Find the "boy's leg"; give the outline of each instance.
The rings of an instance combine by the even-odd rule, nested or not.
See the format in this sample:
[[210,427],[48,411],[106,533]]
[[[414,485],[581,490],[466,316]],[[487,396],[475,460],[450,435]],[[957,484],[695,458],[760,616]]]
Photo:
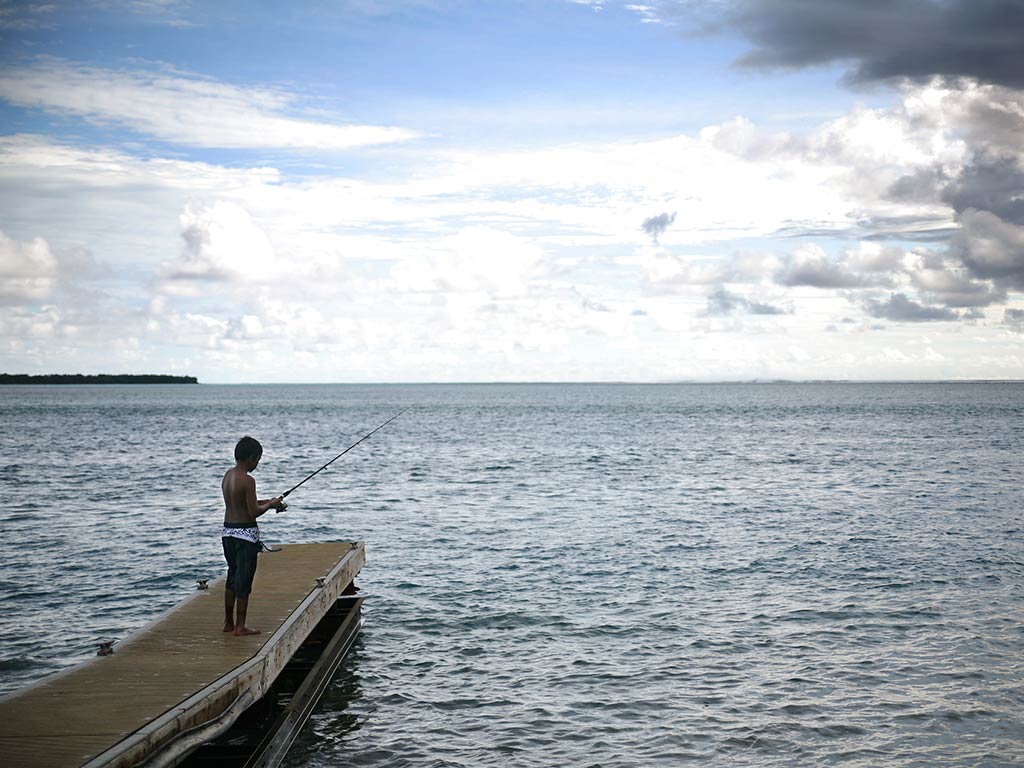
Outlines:
[[237,598],[237,619],[234,634],[238,636],[260,634],[260,630],[249,628],[246,624],[246,620],[248,601],[248,597]]
[[225,599],[224,603],[225,611],[225,622],[223,632],[230,632],[234,630],[235,626],[235,621],[234,616],[236,600],[235,591],[225,586]]
[[246,622],[248,602],[256,569],[259,550],[259,545],[245,541],[240,541],[240,545],[237,551],[236,563],[237,567],[235,587],[236,605],[236,618],[234,628],[234,634],[238,636],[260,634],[260,631],[248,627]]
[[228,566],[228,571],[225,584],[225,598],[224,602],[225,614],[224,632],[232,632],[235,627],[234,613],[235,601],[235,593],[234,588],[236,572],[236,564],[234,539],[230,537],[222,537],[222,546]]

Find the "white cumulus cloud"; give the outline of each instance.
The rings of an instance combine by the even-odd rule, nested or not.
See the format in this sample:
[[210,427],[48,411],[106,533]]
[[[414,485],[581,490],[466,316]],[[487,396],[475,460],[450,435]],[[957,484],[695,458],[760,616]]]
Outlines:
[[189,204],[179,218],[185,247],[180,261],[163,265],[163,275],[171,280],[197,280],[257,282],[271,279],[279,268],[274,249],[266,233],[254,223],[250,215],[242,206],[230,201],[219,200],[211,204],[193,202]]
[[59,273],[58,259],[53,253],[47,241],[39,236],[28,242],[16,241],[0,231],[0,300],[26,301],[44,299],[50,296],[56,286]]

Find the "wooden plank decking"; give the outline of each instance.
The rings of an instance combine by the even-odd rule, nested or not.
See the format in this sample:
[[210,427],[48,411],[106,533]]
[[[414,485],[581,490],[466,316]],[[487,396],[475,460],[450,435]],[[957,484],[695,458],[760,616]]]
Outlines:
[[[116,646],[113,655],[92,660],[0,699],[0,762],[9,767],[131,766],[147,758],[183,731],[217,717],[248,691],[255,700],[261,697],[299,645],[358,572],[366,557],[363,543],[331,542],[285,546],[280,552],[261,554],[247,623],[264,633],[246,638],[223,633],[223,577]],[[324,576],[324,587],[317,586],[316,578]]]

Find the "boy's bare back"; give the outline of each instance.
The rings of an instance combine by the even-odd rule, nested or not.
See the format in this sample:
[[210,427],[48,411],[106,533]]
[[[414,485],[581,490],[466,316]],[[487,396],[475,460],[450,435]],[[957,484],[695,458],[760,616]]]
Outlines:
[[235,466],[226,472],[222,481],[222,489],[225,505],[224,523],[247,523],[254,526],[259,515],[255,481],[242,466]]

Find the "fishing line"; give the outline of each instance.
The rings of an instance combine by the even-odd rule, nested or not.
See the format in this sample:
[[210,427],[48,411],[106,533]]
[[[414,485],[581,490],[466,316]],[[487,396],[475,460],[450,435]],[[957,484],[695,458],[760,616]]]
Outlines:
[[[370,432],[365,435],[329,461],[280,496],[282,500],[310,479],[318,474],[344,455],[384,427],[412,408],[414,406],[409,406],[398,413]],[[279,512],[283,510],[275,510]]]

